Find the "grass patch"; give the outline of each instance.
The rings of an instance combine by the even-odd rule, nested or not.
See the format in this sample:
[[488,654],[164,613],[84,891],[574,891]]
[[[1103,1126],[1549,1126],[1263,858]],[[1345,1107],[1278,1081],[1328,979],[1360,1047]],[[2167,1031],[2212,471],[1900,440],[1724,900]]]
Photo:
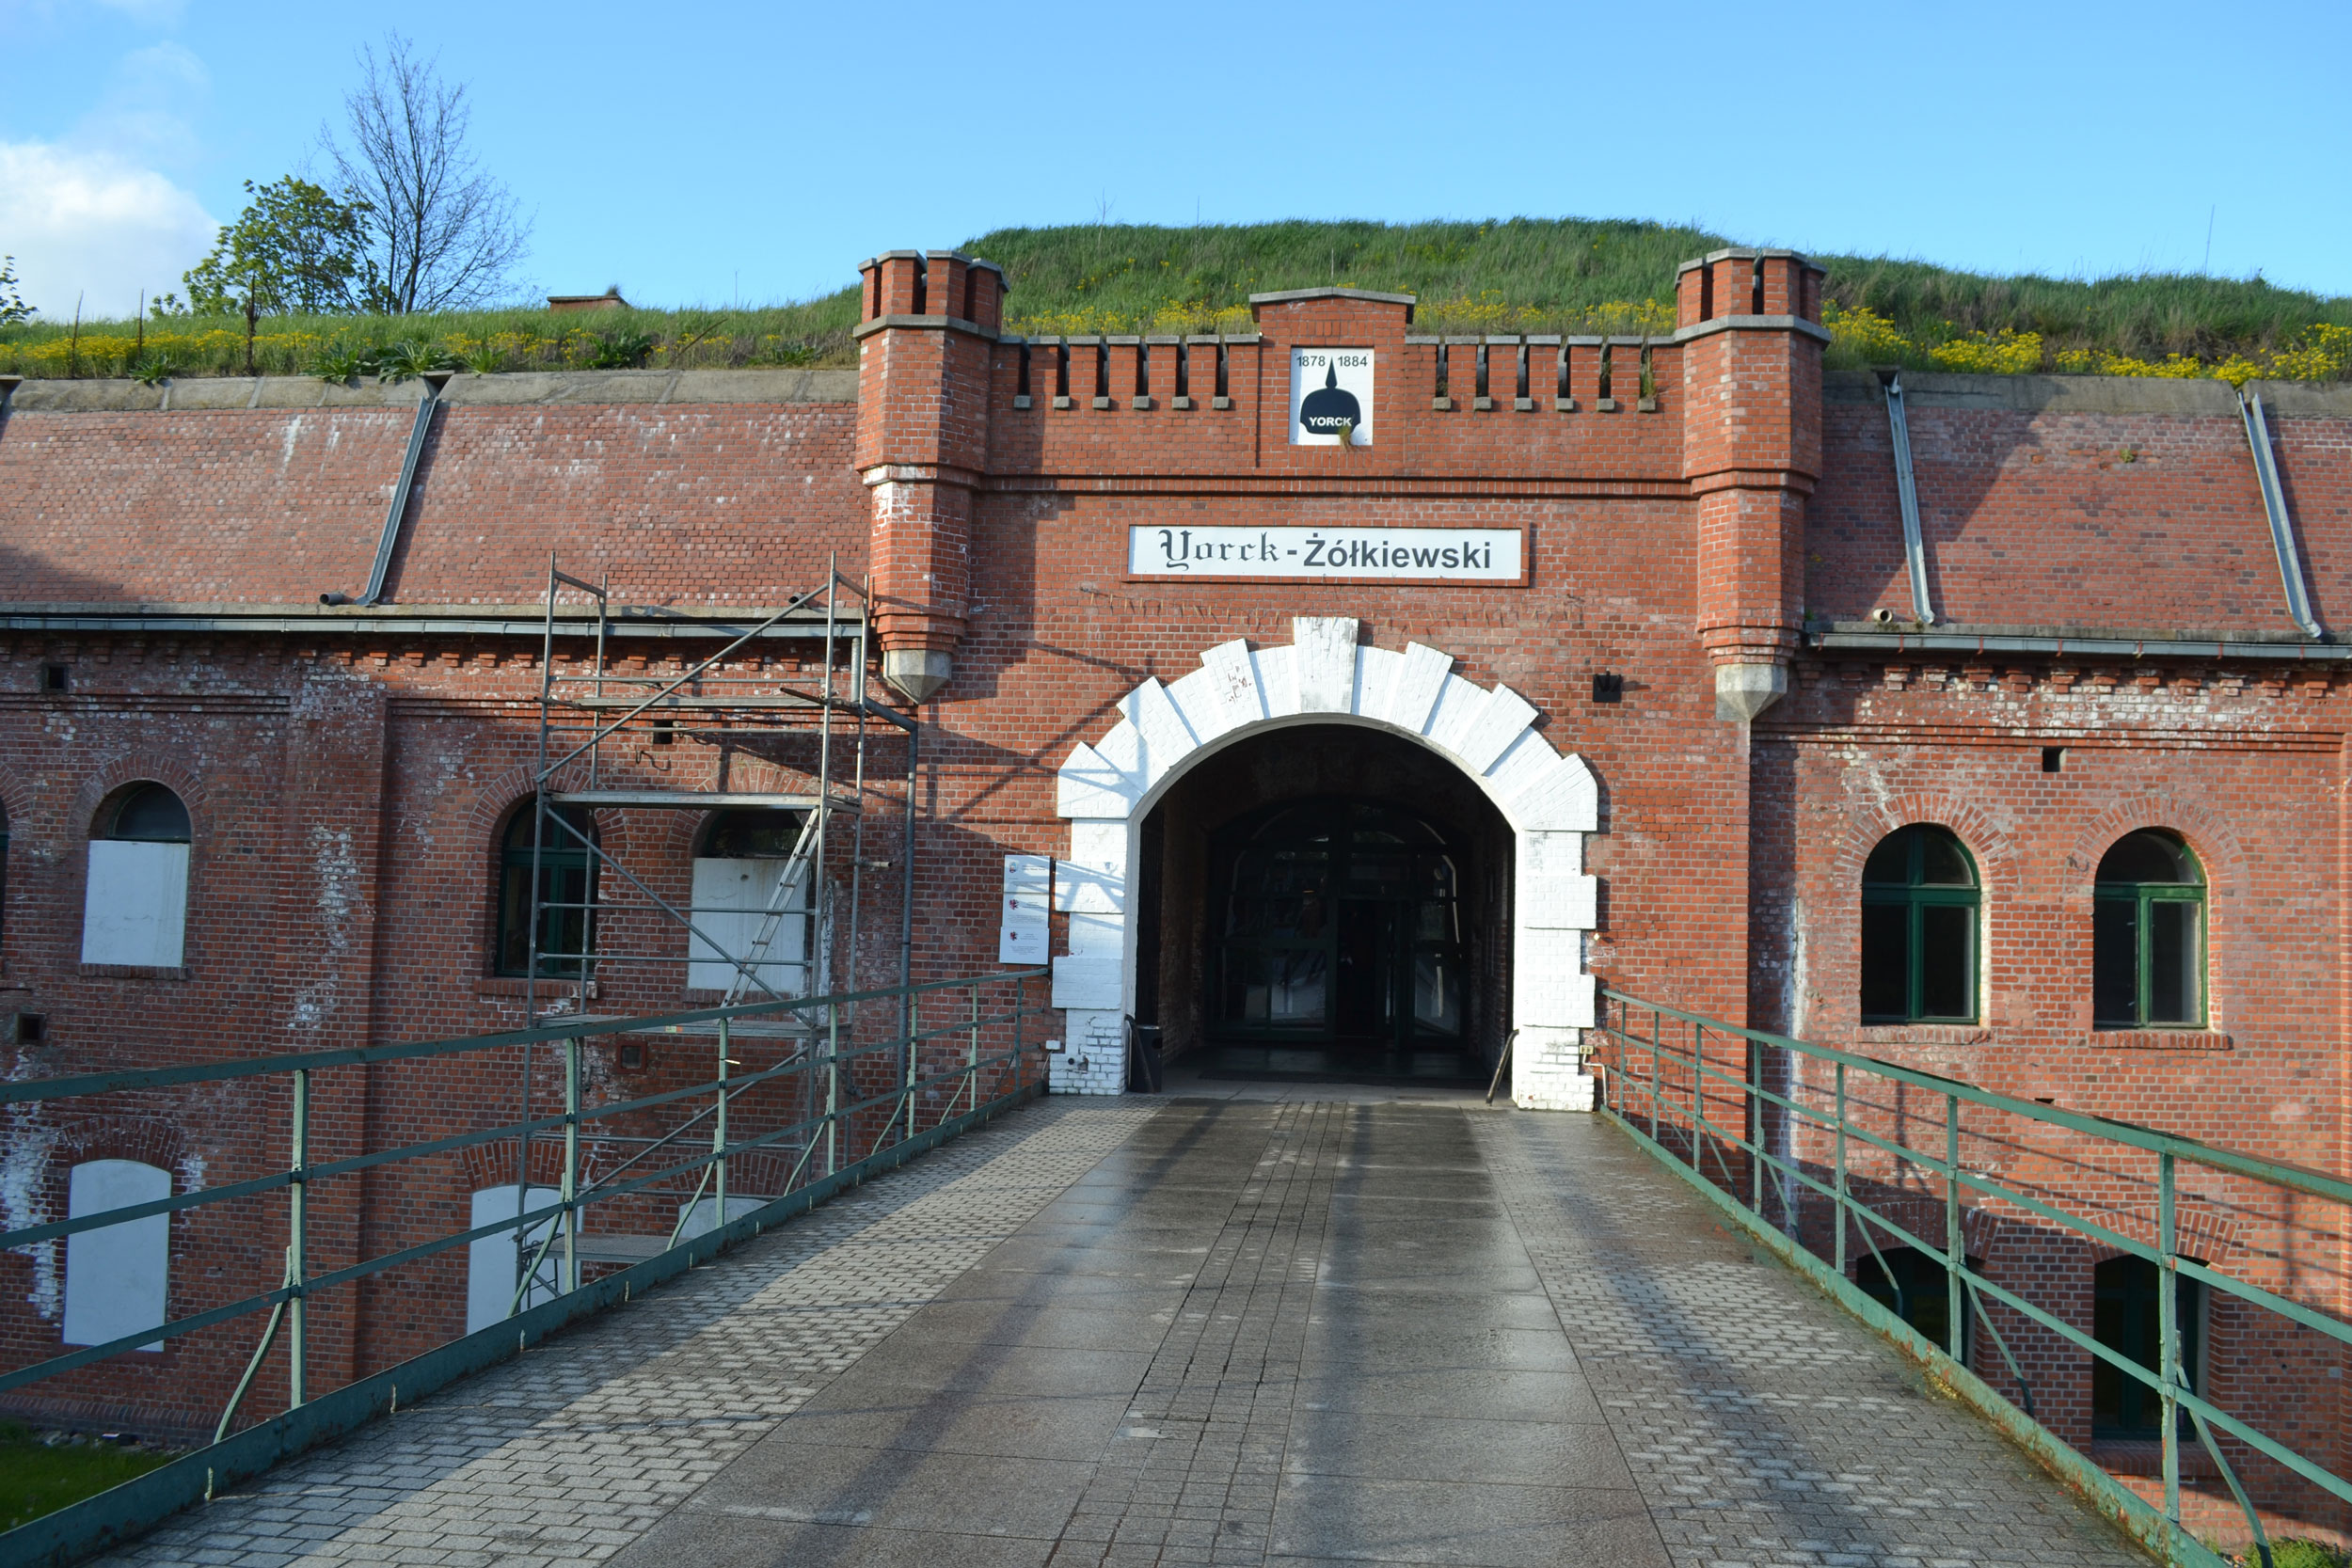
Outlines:
[[17,1422],[0,1422],[0,1530],[9,1529],[161,1466],[175,1455],[155,1449],[122,1446],[98,1438],[38,1433]]
[[[263,317],[252,341],[252,368],[263,375],[313,375],[339,382],[456,365],[486,372],[580,368],[729,368],[855,363],[850,332],[859,315],[856,288],[800,304],[740,310],[639,309],[563,313],[529,309],[399,316],[292,315]],[[0,329],[0,371],[42,377],[140,376],[162,363],[181,376],[233,376],[247,373],[246,325],[242,318],[183,315],[135,321],[39,322]]]
[[[1249,330],[1249,293],[1331,284],[1418,295],[1417,330],[1438,333],[1671,333],[1675,267],[1731,241],[1698,228],[1633,221],[1518,218],[1476,223],[1295,222],[1184,228],[1090,225],[994,230],[960,247],[1007,268],[1009,328],[1028,335]],[[1881,257],[1821,256],[1832,366],[1895,364],[1932,371],[2352,380],[2352,301],[2238,279],[2153,274],[2092,280],[1981,274]],[[292,316],[264,319],[253,345],[256,370],[344,380],[456,364],[482,371],[641,366],[854,365],[855,286],[798,304],[742,310],[646,309],[558,315],[531,309],[405,317]],[[40,376],[232,375],[246,372],[245,323],[235,318],[176,317],[144,323],[31,324],[0,329],[0,371]]]

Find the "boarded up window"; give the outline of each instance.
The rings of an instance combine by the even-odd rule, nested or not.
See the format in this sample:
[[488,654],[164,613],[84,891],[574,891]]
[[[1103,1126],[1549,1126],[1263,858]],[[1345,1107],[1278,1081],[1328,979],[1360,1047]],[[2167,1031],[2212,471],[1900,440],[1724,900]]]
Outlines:
[[190,847],[187,844],[151,843],[96,840],[90,843],[82,957],[84,963],[174,967],[183,965]]
[[[549,1236],[556,1220],[552,1214],[522,1228],[519,1252],[516,1232],[511,1230],[469,1243],[467,1328],[469,1334],[492,1325],[508,1317],[511,1304],[519,1311],[553,1299],[557,1292],[560,1238],[547,1251],[519,1304],[515,1303],[520,1268]],[[516,1186],[510,1184],[478,1190],[472,1196],[469,1228],[475,1228],[556,1206],[562,1197],[556,1189],[533,1186],[524,1193],[518,1211]]]
[[[169,1215],[154,1214],[73,1234],[68,1238],[62,1338],[66,1344],[101,1345],[140,1331],[162,1326],[167,1321]],[[137,1162],[109,1158],[75,1165],[70,1174],[69,1217],[79,1218],[168,1197],[172,1187],[169,1172]],[[143,1351],[161,1351],[161,1340],[136,1347]]]

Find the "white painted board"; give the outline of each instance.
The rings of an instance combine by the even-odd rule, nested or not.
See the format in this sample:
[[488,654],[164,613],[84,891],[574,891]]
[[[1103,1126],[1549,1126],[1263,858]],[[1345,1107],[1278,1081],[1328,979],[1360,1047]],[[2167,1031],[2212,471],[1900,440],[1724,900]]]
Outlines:
[[[156,1214],[68,1236],[62,1339],[69,1345],[100,1345],[142,1330],[160,1327],[167,1321],[169,1215]],[[69,1218],[77,1218],[169,1197],[172,1179],[167,1171],[135,1161],[105,1159],[74,1165],[69,1177]],[[161,1340],[136,1347],[140,1351],[162,1351]]]
[[96,840],[90,841],[81,962],[174,968],[183,964],[190,846],[183,844]]
[[[688,987],[693,989],[726,990],[739,973],[735,961],[750,959],[770,902],[788,861],[781,859],[696,859],[693,863],[692,897],[694,926],[712,941],[690,934]],[[786,911],[760,962],[751,966],[762,982],[783,996],[807,994],[803,960],[807,945],[808,879],[804,875],[787,901]]]
[[[467,1332],[472,1333],[506,1319],[522,1259],[517,1254],[516,1232],[512,1230],[474,1241],[469,1244]],[[517,1217],[516,1186],[509,1184],[478,1190],[472,1195],[469,1229]],[[517,1309],[526,1309],[556,1297],[560,1241],[548,1251]],[[560,1203],[561,1194],[557,1189],[531,1187],[523,1196],[521,1212],[527,1213]],[[554,1223],[555,1215],[523,1228],[524,1243],[534,1255]]]

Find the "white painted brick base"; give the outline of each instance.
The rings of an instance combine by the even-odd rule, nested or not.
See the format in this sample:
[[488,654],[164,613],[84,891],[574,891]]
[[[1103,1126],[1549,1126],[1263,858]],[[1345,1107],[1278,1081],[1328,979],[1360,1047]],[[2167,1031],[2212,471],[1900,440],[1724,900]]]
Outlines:
[[1067,1010],[1068,1034],[1062,1053],[1047,1054],[1049,1093],[1057,1094],[1118,1094],[1125,1091],[1126,1065],[1123,1017],[1119,1011]]

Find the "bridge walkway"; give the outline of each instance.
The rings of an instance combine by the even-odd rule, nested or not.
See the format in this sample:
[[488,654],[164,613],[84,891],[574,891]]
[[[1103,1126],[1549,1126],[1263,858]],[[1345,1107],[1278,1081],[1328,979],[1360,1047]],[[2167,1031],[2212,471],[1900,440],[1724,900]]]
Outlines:
[[1590,1117],[1295,1097],[1285,1100],[1048,1101],[1021,1111],[618,1311],[173,1522],[112,1560],[147,1565],[414,1564],[1103,1568],[1350,1561],[1530,1568],[1539,1564],[2103,1568],[2148,1560],[1978,1418],[1931,1389],[1887,1345],[1713,1223],[1704,1202],[1608,1125]]

